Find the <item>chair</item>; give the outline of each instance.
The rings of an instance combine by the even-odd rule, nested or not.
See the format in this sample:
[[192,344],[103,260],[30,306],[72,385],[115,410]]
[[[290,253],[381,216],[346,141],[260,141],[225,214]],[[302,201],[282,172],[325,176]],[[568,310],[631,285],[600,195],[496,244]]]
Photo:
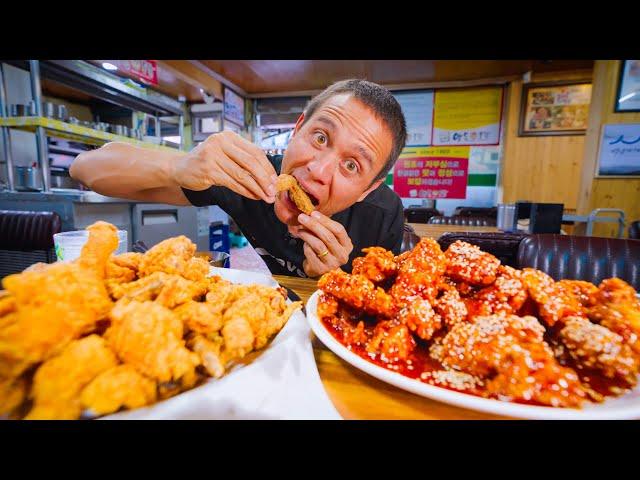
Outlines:
[[427,223],[432,224],[456,225],[467,226],[496,226],[497,221],[496,218],[487,217],[471,216],[432,216]]
[[410,223],[419,223],[426,224],[431,217],[436,216],[442,215],[442,212],[438,211],[437,209],[425,207],[409,207],[409,208],[404,209],[405,222]]
[[438,240],[439,245],[444,252],[453,242],[460,240],[478,246],[484,251],[490,253],[495,256],[504,264],[518,269],[517,258],[518,249],[520,242],[528,235],[523,232],[446,232]]
[[636,290],[640,290],[640,241],[636,240],[550,234],[535,234],[524,237],[518,246],[517,257],[517,268],[529,267],[542,270],[556,280],[567,279],[585,280],[597,285],[605,278],[618,277],[633,286]]
[[51,263],[56,260],[54,249],[53,234],[61,232],[61,219],[57,213],[48,211],[20,211],[0,210],[0,278],[7,275],[20,272],[35,262]]
[[631,223],[629,227],[629,235],[628,235],[630,239],[640,239],[640,220],[638,220]]

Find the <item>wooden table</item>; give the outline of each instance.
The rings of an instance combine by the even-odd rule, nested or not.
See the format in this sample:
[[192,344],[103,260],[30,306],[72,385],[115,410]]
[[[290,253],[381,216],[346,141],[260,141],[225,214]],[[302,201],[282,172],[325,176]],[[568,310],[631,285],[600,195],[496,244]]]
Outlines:
[[[328,394],[338,412],[346,419],[462,419],[466,420],[477,419],[501,419],[506,418],[461,408],[425,398],[405,391],[374,378],[347,363],[330,351],[314,335],[313,344],[314,354],[321,379]],[[309,298],[317,288],[314,280],[278,275],[273,275],[277,282],[295,292],[305,304]]]
[[421,237],[429,237],[437,240],[442,235],[447,232],[497,232],[501,231],[497,227],[479,226],[448,225],[440,224],[431,224],[409,223],[409,224],[414,230],[417,235]]

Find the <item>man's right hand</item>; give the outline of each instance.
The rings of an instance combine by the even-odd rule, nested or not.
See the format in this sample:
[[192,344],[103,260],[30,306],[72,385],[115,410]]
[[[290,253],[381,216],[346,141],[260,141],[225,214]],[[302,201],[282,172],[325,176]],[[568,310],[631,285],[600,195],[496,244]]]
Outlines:
[[256,200],[261,199],[272,204],[275,200],[275,183],[277,176],[274,168],[260,148],[233,132],[225,131],[212,135],[186,155],[181,156],[173,165],[173,178],[180,186],[190,190],[201,191],[213,185],[226,187],[243,196]]

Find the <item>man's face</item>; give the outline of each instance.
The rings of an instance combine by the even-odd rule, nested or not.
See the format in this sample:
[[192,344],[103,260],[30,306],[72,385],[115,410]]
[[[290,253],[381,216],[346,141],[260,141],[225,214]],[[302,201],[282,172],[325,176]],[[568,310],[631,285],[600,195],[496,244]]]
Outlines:
[[[365,197],[382,182],[371,183],[380,172],[391,151],[393,139],[386,125],[375,116],[372,110],[349,94],[339,94],[326,100],[303,125],[299,121],[284,155],[281,172],[294,176],[313,201],[317,210],[326,215],[330,216],[347,208]],[[275,202],[275,213],[282,222],[290,226],[297,226],[300,212],[289,198],[287,192],[279,192]]]

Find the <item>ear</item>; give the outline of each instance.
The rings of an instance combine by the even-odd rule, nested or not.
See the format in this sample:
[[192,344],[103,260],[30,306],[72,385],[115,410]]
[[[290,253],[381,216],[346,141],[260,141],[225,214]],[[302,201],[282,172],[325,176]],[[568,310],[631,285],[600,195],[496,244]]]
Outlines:
[[374,190],[382,183],[383,179],[380,179],[375,182],[358,198],[357,202],[364,200],[368,194],[372,192]]
[[297,121],[293,131],[292,136],[293,136],[297,133],[301,126],[304,120],[304,113],[301,113]]

